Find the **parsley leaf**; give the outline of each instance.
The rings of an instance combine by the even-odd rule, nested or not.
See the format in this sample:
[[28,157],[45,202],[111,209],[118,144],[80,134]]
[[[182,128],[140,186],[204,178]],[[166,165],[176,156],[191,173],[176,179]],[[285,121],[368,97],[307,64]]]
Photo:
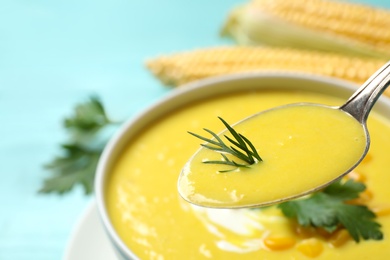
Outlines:
[[41,193],[57,193],[62,194],[68,192],[78,184],[82,185],[86,194],[92,193],[96,167],[101,154],[108,140],[119,123],[113,121],[108,117],[102,104],[98,97],[92,96],[87,102],[77,105],[74,110],[74,114],[64,120],[64,126],[69,136],[69,140],[60,146],[62,154],[54,159],[44,167],[51,172],[51,176],[44,181],[43,185],[39,191]]
[[363,205],[357,205],[347,204],[348,200],[358,198],[360,192],[364,191],[366,187],[364,184],[350,180],[343,182],[339,181],[330,185],[322,191],[316,193],[305,199],[289,201],[277,205],[282,211],[284,215],[290,218],[296,218],[300,225],[305,226],[321,227],[329,232],[333,232],[341,225],[347,230],[353,239],[358,243],[362,237],[365,241],[369,239],[379,240],[383,239],[383,235],[380,229],[380,224],[373,220],[376,216],[369,208]]

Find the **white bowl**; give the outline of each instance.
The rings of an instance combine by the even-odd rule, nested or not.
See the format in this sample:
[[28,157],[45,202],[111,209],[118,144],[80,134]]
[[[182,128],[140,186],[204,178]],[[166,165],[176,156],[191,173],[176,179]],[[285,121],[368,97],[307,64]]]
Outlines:
[[[95,190],[98,209],[100,215],[104,226],[118,256],[123,259],[137,259],[137,257],[122,241],[113,227],[106,210],[105,194],[105,183],[113,163],[121,151],[132,138],[147,125],[164,115],[185,105],[193,101],[201,100],[205,98],[237,91],[273,89],[286,89],[303,90],[326,94],[346,99],[356,90],[358,86],[347,82],[336,79],[303,74],[291,73],[278,73],[251,73],[223,76],[202,80],[174,90],[168,95],[136,116],[132,118],[123,125],[121,129],[110,141],[106,147],[100,159],[96,175],[95,186]],[[379,113],[390,118],[390,100],[382,96],[373,109]]]

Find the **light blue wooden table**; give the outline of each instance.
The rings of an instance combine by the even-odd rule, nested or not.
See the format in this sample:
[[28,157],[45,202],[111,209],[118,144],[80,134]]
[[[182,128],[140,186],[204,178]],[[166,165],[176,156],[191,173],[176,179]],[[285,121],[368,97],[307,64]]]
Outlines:
[[[153,78],[144,67],[143,62],[148,58],[163,54],[203,47],[220,45],[227,43],[218,37],[218,31],[228,11],[242,1],[236,0],[199,1],[159,0],[70,0],[66,1],[52,0],[0,0],[0,229],[0,260],[41,259],[61,259],[75,223],[93,197],[84,196],[81,187],[64,196],[36,194],[48,172],[41,167],[59,152],[58,145],[67,137],[61,125],[62,118],[70,114],[74,104],[85,100],[90,94],[95,93],[101,97],[111,115],[119,119],[130,117],[170,91]],[[390,7],[389,1],[359,0],[381,6]]]

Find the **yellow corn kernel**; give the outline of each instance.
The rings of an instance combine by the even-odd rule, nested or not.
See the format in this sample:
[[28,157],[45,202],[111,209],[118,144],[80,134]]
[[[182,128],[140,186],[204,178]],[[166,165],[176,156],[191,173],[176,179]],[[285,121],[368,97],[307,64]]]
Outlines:
[[297,223],[293,226],[293,229],[296,235],[303,239],[311,238],[316,237],[320,237],[326,239],[332,236],[332,233],[331,233],[327,231],[323,228],[316,228],[311,226],[305,227],[302,226]]
[[316,231],[318,235],[325,239],[329,239],[332,235],[333,234],[329,232],[323,228],[319,227],[315,229],[317,230]]
[[304,240],[303,240],[296,245],[297,250],[299,251],[306,256],[312,258],[319,256],[322,252],[323,250],[323,246],[322,242],[317,239],[313,238],[308,239]]
[[342,229],[335,231],[329,239],[330,240],[328,240],[331,245],[335,247],[339,247],[351,240],[351,236],[350,235],[346,229]]
[[372,160],[372,156],[369,152],[362,161],[362,163],[367,163],[371,161]]
[[378,8],[372,6],[342,1],[320,0],[253,0],[232,10],[222,30],[223,35],[231,37],[241,44],[278,46],[309,49],[372,57],[381,57],[390,58],[390,33],[388,29],[390,25],[390,10]]
[[373,192],[369,189],[365,189],[364,191],[360,193],[359,197],[364,201],[367,202],[371,200],[372,200],[372,199],[374,196]]
[[[322,52],[298,50],[286,48],[258,47],[245,47],[233,46],[231,47],[222,47],[208,48],[162,56],[150,60],[146,62],[147,67],[152,73],[166,85],[175,86],[179,86],[189,82],[214,76],[243,72],[287,71],[288,72],[300,72],[339,78],[361,84],[368,79],[373,73],[387,62],[386,60],[365,58],[352,57],[343,55],[322,53]],[[390,94],[390,88],[385,93]]]
[[364,190],[364,191],[360,193],[358,198],[351,200],[348,201],[348,204],[361,205],[367,204],[371,199],[372,201],[373,196],[374,196],[371,190],[367,189]]
[[295,243],[296,242],[294,238],[287,236],[268,236],[270,237],[266,237],[263,241],[264,245],[268,248],[275,251],[280,250],[284,250],[293,247]]
[[314,237],[317,233],[315,228],[310,226],[311,227],[304,227],[297,223],[296,223],[294,227],[294,230],[297,235],[302,238],[309,238]]
[[347,174],[347,178],[353,179],[355,181],[364,183],[366,180],[366,176],[363,174],[355,170],[353,170],[353,171]]
[[371,209],[376,215],[377,216],[386,216],[390,215],[390,205],[377,205],[379,206],[371,207]]

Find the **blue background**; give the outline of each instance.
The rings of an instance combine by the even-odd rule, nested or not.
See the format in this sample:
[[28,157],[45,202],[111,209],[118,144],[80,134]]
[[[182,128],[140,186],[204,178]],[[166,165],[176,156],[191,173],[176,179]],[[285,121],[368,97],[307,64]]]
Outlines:
[[[81,102],[94,93],[100,96],[110,115],[117,119],[124,119],[130,117],[166,94],[170,89],[161,85],[144,67],[145,60],[163,54],[231,43],[218,37],[219,30],[229,10],[246,1],[230,0],[209,1],[203,0],[190,1],[168,0],[12,0],[8,1],[0,0],[0,260],[37,259],[61,259],[75,223],[89,203],[93,200],[93,196],[85,196],[80,186],[65,196],[36,194],[48,172],[41,167],[59,152],[58,145],[67,138],[61,120],[71,114],[74,104]],[[385,1],[359,1],[390,8],[390,3]]]

